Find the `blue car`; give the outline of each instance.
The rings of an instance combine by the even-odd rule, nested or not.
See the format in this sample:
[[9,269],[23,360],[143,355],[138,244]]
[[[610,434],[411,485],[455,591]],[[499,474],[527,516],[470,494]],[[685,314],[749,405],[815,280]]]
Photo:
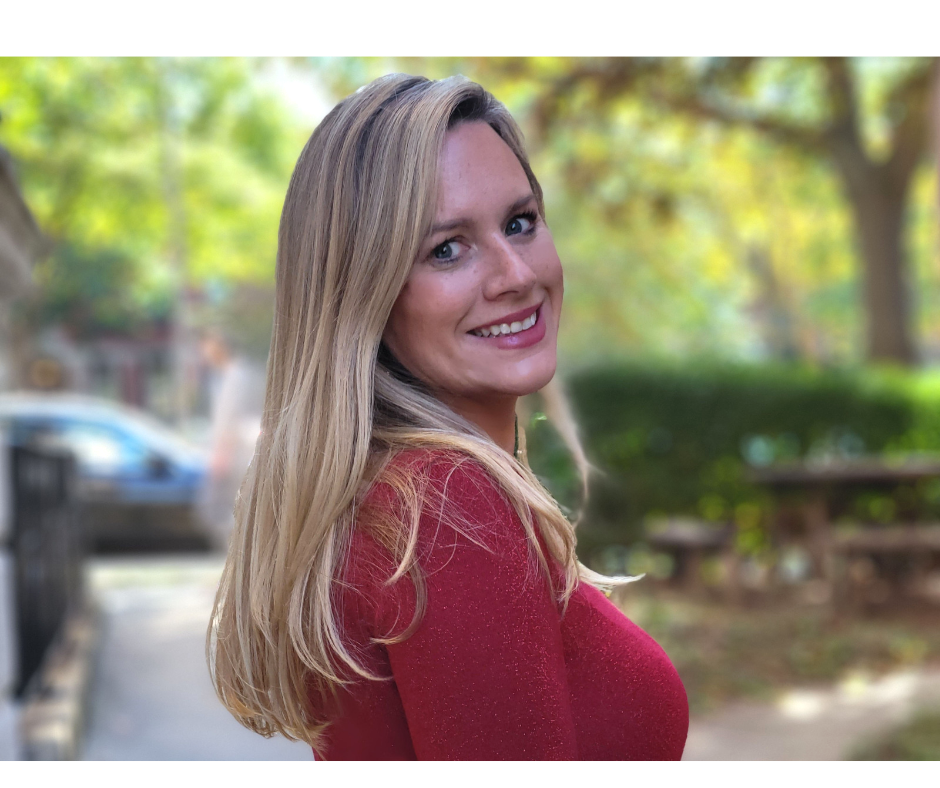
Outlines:
[[197,504],[207,471],[206,455],[177,436],[170,429],[139,411],[104,400],[76,395],[16,393],[0,395],[0,431],[8,443],[26,446],[64,448],[74,453],[78,474],[77,491],[81,509],[81,521],[89,549],[98,552],[155,548],[208,547],[209,533],[197,514]]

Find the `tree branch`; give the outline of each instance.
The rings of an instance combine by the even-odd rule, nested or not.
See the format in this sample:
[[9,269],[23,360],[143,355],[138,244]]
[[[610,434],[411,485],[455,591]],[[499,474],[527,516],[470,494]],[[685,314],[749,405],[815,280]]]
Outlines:
[[818,153],[822,151],[824,141],[822,136],[818,131],[786,122],[780,119],[752,114],[713,104],[694,94],[674,95],[660,93],[653,98],[664,107],[698,118],[712,120],[728,125],[743,126],[763,133],[780,142],[808,152]]
[[930,122],[930,94],[933,79],[938,78],[934,72],[940,73],[938,66],[939,60],[933,57],[925,66],[912,74],[893,91],[890,103],[895,103],[902,108],[903,115],[900,121],[894,127],[891,140],[891,155],[883,166],[884,173],[893,187],[903,189],[908,181],[927,148]]
[[847,59],[843,57],[828,57],[820,59],[826,73],[827,91],[831,102],[832,118],[829,125],[829,133],[838,133],[847,137],[851,136],[857,143],[860,138],[858,127],[858,108],[855,84],[849,68]]
[[634,91],[647,96],[663,108],[692,117],[711,120],[727,125],[742,126],[764,133],[782,143],[815,153],[824,151],[824,139],[818,131],[779,119],[736,110],[708,101],[701,95],[707,87],[716,87],[719,83],[741,79],[757,59],[738,59],[719,68],[708,70],[688,88],[677,90],[664,84],[676,80],[689,80],[686,74],[670,73],[674,60],[623,58],[606,60],[588,60],[551,83],[533,109],[534,119],[542,133],[556,121],[564,98],[580,85],[591,85],[597,91],[599,100],[605,103]]

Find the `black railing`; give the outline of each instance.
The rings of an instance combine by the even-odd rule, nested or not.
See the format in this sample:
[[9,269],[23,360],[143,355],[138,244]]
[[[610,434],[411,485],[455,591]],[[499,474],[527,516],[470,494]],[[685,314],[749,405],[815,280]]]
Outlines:
[[69,612],[76,609],[81,602],[83,545],[75,495],[75,465],[72,455],[16,446],[4,449],[11,452],[12,536],[11,549],[15,566],[15,591],[19,664],[16,694],[21,695],[39,668],[50,645],[59,633]]

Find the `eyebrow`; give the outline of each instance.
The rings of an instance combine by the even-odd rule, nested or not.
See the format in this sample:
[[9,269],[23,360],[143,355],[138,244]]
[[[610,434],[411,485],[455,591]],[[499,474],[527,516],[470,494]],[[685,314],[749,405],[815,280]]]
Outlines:
[[[473,222],[466,218],[459,218],[450,221],[435,225],[431,229],[429,235],[435,235],[439,233],[453,230],[459,227],[467,226]],[[517,200],[508,208],[506,213],[510,216],[535,199],[535,194],[531,192]]]

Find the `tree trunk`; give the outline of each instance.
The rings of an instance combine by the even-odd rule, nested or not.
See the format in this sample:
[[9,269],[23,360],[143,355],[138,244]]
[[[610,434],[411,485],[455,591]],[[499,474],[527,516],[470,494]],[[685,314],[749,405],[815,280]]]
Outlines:
[[936,59],[926,68],[913,74],[896,88],[891,102],[898,119],[892,131],[891,155],[879,164],[866,155],[859,126],[857,90],[844,60],[825,59],[829,75],[835,120],[824,135],[830,157],[840,172],[853,212],[862,268],[863,300],[866,312],[866,348],[868,361],[914,365],[918,360],[912,335],[911,294],[905,245],[905,216],[913,178],[928,142],[930,89],[940,64]]
[[894,363],[909,366],[918,362],[911,329],[910,296],[904,240],[904,221],[913,169],[902,175],[888,173],[885,166],[871,163],[865,155],[855,134],[847,129],[844,134],[830,141],[830,153],[839,172],[852,209],[858,248],[862,261],[862,298],[866,320],[865,331],[866,356],[869,361]]
[[911,329],[910,293],[906,257],[903,240],[904,216],[909,190],[896,194],[874,188],[852,198],[852,205],[863,264],[863,297],[866,315],[866,347],[868,360],[913,365],[917,360]]

